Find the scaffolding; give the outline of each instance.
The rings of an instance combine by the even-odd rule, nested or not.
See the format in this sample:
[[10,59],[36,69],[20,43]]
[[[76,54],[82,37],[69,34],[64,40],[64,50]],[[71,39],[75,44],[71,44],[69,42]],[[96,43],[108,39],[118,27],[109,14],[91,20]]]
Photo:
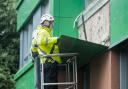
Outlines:
[[41,89],[44,89],[44,86],[61,85],[65,85],[66,87],[63,89],[78,89],[77,73],[77,55],[79,54],[75,53],[63,53],[59,54],[54,54],[40,55],[45,58],[52,57],[56,57],[57,56],[62,57],[67,59],[65,60],[64,58],[65,62],[64,64],[60,64],[61,66],[65,66],[66,70],[66,81],[65,82],[51,83],[44,83],[44,74],[43,69],[44,69],[42,65],[41,71],[42,69],[41,78]]

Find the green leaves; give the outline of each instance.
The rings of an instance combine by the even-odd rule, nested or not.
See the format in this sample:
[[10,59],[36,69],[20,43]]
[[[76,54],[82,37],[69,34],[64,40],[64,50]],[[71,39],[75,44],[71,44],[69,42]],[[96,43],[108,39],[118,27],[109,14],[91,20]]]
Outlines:
[[14,86],[15,82],[12,78],[12,77],[9,72],[9,69],[4,68],[0,68],[0,89],[15,89],[15,84]]
[[13,75],[17,72],[18,68],[18,67],[19,61],[18,63],[19,55],[19,36],[17,32],[16,31],[16,12],[15,7],[16,1],[14,0],[0,0],[0,89],[15,89],[15,83],[13,79]]

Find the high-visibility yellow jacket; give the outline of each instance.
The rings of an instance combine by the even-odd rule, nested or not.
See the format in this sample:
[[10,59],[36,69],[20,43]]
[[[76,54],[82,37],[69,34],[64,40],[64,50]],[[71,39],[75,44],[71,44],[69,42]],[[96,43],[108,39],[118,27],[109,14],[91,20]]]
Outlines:
[[[32,42],[31,51],[34,52],[38,52],[39,56],[41,54],[49,54],[54,44],[57,43],[57,37],[53,37],[52,34],[52,30],[51,29],[46,27],[42,27],[41,25],[38,25],[36,30],[34,30],[32,37]],[[59,49],[57,45],[55,45],[55,47],[53,51],[54,54],[59,53]],[[59,63],[61,63],[61,61],[60,57],[52,57],[52,59]],[[47,58],[40,57],[41,63],[45,63],[46,59]],[[47,61],[50,62],[50,61],[51,60]]]

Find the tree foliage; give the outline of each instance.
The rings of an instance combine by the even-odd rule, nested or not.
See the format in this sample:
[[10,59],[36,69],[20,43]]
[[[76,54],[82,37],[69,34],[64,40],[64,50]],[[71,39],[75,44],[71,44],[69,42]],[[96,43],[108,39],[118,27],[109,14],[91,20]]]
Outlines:
[[0,89],[15,89],[15,85],[14,85],[15,83],[13,79],[13,75],[17,72],[18,67],[19,51],[19,37],[17,32],[16,31],[16,12],[15,8],[16,4],[15,6],[16,1],[14,0],[0,0]]

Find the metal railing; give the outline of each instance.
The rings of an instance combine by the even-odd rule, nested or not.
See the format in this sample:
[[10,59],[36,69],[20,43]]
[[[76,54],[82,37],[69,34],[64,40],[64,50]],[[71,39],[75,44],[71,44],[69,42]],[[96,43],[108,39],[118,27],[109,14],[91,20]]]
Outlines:
[[[40,56],[45,58],[52,57],[58,57],[56,56],[61,57],[67,57],[68,59],[67,58],[65,63],[66,69],[66,82],[51,83],[45,83],[44,80],[44,72],[42,72],[41,77],[41,89],[44,89],[44,86],[61,85],[65,85],[66,87],[63,89],[78,89],[77,83],[78,85],[77,76],[77,57],[78,53],[62,53],[60,54],[55,54],[41,55]],[[42,65],[42,69],[43,71],[43,67]],[[71,76],[71,74],[72,75],[72,79]],[[72,74],[71,73],[72,70]]]

